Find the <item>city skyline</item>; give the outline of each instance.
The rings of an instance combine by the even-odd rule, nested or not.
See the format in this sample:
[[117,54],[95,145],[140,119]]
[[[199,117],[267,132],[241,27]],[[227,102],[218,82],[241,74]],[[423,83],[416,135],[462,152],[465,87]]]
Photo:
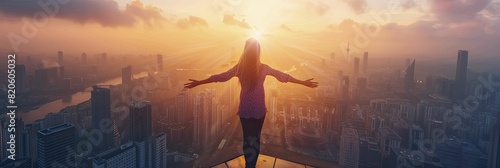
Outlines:
[[[189,8],[185,2],[165,2],[147,1],[119,2],[87,2],[93,5],[101,5],[103,10],[109,9],[114,14],[106,18],[83,15],[90,11],[84,10],[79,11],[83,16],[77,17],[70,15],[75,5],[87,5],[85,1],[75,0],[74,4],[59,4],[61,10],[52,17],[48,18],[49,23],[37,28],[31,19],[35,11],[43,11],[34,0],[25,0],[24,5],[6,1],[0,6],[9,8],[0,8],[1,23],[5,23],[5,35],[13,33],[23,38],[11,37],[1,38],[0,42],[5,45],[0,51],[7,52],[14,51],[21,54],[48,57],[53,50],[63,49],[67,52],[79,55],[85,52],[98,53],[104,51],[114,55],[121,54],[165,53],[175,57],[183,57],[187,53],[198,54],[195,49],[211,48],[213,52],[203,55],[204,59],[222,59],[219,51],[223,48],[233,47],[249,37],[258,36],[271,55],[282,55],[278,44],[285,44],[292,50],[303,50],[315,57],[328,58],[327,53],[336,52],[339,58],[345,57],[344,45],[350,42],[352,55],[361,56],[364,51],[372,51],[372,56],[383,57],[401,57],[398,53],[404,53],[410,57],[423,59],[450,58],[449,51],[461,48],[471,50],[478,59],[494,58],[499,51],[495,45],[500,38],[498,16],[495,11],[499,11],[500,1],[496,0],[466,1],[445,1],[441,2],[408,0],[387,2],[375,0],[343,1],[302,1],[282,3],[275,1],[260,1],[251,3],[240,1],[217,0],[202,3],[190,2]],[[22,18],[38,30],[30,38],[24,37],[23,32],[29,30]],[[13,48],[11,40],[19,44],[19,48]],[[53,31],[62,26],[68,31]],[[412,47],[415,42],[420,44],[419,48]],[[43,43],[47,39],[51,39],[51,44]],[[266,14],[261,10],[273,12]],[[71,32],[87,32],[83,34]],[[210,43],[216,39],[218,43]],[[34,10],[28,12],[25,8]]]
[[1,66],[0,83],[0,168],[34,168],[57,167],[94,168],[118,167],[125,168],[243,167],[255,160],[260,167],[398,168],[402,167],[435,168],[500,168],[500,46],[500,0],[297,0],[293,1],[267,0],[246,1],[240,0],[197,0],[175,1],[135,0],[122,1],[114,0],[28,0],[0,1],[0,45],[0,61],[7,65]]

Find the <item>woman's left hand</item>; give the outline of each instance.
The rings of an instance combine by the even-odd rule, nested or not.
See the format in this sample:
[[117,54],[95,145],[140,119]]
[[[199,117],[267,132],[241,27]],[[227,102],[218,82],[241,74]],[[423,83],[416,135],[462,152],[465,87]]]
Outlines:
[[320,83],[316,82],[311,81],[315,78],[310,78],[312,79],[305,80],[303,81],[303,85],[308,86],[306,87],[314,88],[318,86],[319,84]]

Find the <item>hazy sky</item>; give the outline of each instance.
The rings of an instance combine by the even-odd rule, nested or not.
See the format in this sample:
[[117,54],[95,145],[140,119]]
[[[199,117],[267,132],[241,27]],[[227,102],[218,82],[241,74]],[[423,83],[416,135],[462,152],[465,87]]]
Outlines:
[[[107,52],[111,54],[160,54],[178,56],[196,53],[200,49],[230,50],[234,46],[239,53],[245,39],[256,35],[268,50],[300,51],[312,57],[328,58],[333,51],[339,57],[345,55],[345,48],[349,40],[352,56],[358,56],[361,52],[369,51],[371,56],[380,57],[441,58],[456,58],[457,49],[469,49],[470,57],[487,58],[500,58],[500,0],[254,0],[250,1],[236,0],[146,0],[139,1],[92,0],[0,0],[0,7],[0,51],[6,52],[15,50],[19,53],[48,56],[55,54],[59,48],[70,55],[78,55],[84,52],[89,53]],[[57,12],[47,13],[38,3],[58,2],[57,7],[51,6],[49,10],[57,9]]]

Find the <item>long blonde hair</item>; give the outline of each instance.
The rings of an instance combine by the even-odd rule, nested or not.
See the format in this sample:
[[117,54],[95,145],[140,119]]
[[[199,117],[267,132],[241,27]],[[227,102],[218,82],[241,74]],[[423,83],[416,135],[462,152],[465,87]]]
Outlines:
[[259,42],[255,39],[251,38],[246,41],[246,42],[244,50],[237,65],[236,64],[237,68],[236,75],[239,79],[242,88],[247,88],[249,89],[245,91],[248,91],[253,90],[257,84],[258,77],[259,79],[261,67],[260,69],[261,64],[260,59],[260,46]]

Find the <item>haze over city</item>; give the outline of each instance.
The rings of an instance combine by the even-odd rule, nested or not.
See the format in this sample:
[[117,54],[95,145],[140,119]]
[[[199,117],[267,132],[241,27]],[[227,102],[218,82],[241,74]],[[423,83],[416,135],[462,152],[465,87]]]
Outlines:
[[[14,120],[9,118],[7,99],[9,73],[0,73],[0,110],[0,167],[49,167],[59,164],[69,167],[108,167],[119,162],[121,167],[240,167],[244,166],[242,126],[237,115],[241,85],[236,78],[190,89],[184,86],[191,79],[203,79],[226,71],[238,65],[248,39],[252,38],[260,43],[260,62],[301,80],[313,79],[320,84],[317,88],[308,88],[293,84],[285,84],[277,78],[268,76],[264,84],[267,111],[263,126],[258,166],[285,167],[297,166],[369,168],[373,167],[500,168],[500,112],[500,0],[330,0],[254,0],[191,0],[179,1],[137,0],[131,1],[103,0],[0,0],[0,51],[1,71],[15,70],[17,114]],[[15,149],[9,150],[9,135],[16,135]],[[15,69],[8,66],[7,61],[15,53]],[[62,146],[50,143],[60,138]],[[18,160],[12,160],[13,152]],[[16,132],[8,131],[15,126]],[[101,141],[94,143],[97,136]]]

